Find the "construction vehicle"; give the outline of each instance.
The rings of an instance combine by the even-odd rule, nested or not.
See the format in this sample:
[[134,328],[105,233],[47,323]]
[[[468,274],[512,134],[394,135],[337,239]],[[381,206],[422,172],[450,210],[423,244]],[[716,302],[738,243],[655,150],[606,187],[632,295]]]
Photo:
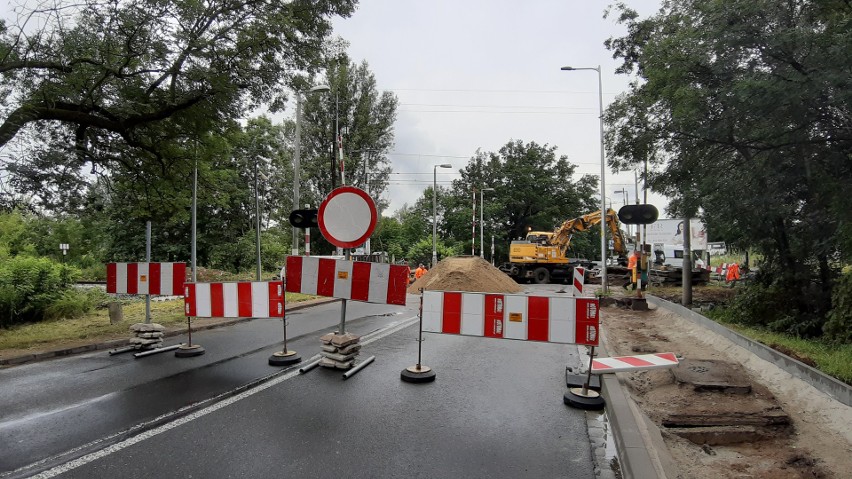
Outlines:
[[[573,234],[588,230],[601,222],[600,210],[583,216],[565,221],[552,232],[529,231],[525,240],[512,241],[510,248],[510,261],[500,266],[500,270],[519,282],[531,281],[538,284],[567,281],[573,277],[574,266],[593,267],[593,262],[584,259],[566,257]],[[621,262],[626,265],[626,241],[620,229],[617,214],[614,210],[608,209],[605,216],[605,222],[612,235],[614,252],[619,255]]]
[[[655,243],[653,247],[654,257],[649,273],[649,280],[652,285],[659,286],[664,284],[677,285],[682,285],[684,249],[682,245],[674,245]],[[692,284],[706,284],[710,278],[710,271],[705,268],[705,263],[703,259],[703,250],[692,250]]]

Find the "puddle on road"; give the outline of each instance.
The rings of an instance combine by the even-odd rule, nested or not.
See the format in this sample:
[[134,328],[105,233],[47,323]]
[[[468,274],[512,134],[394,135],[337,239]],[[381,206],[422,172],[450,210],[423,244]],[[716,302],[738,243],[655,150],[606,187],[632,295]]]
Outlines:
[[587,426],[591,443],[593,456],[595,464],[595,473],[596,477],[614,477],[620,479],[622,478],[614,439],[611,428],[612,426],[608,419],[605,411],[601,412],[595,411],[586,411]]

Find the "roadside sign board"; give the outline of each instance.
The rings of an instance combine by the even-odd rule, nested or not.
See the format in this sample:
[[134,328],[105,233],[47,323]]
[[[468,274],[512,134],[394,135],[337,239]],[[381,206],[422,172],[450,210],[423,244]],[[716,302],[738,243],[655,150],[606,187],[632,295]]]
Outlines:
[[371,197],[361,189],[349,186],[343,186],[332,191],[324,200],[320,206],[318,214],[318,223],[320,231],[327,240],[334,245],[341,248],[353,248],[361,245],[368,239],[374,230],[377,222],[378,216],[375,205]]

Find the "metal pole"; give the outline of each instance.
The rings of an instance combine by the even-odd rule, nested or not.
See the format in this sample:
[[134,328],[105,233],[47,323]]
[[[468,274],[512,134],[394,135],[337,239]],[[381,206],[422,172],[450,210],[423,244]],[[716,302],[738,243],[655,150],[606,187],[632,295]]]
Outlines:
[[310,371],[318,366],[322,358],[317,358],[299,369],[299,374],[304,374]]
[[481,259],[484,259],[484,227],[483,223],[484,219],[483,213],[484,207],[484,195],[485,189],[483,188],[480,192],[481,199],[480,216],[480,255]]
[[[297,91],[296,96],[296,123],[295,127],[294,164],[293,208],[294,210],[299,208],[300,194],[300,149],[301,96]],[[292,227],[292,241],[291,254],[296,257],[299,252],[299,228]]]
[[[146,221],[146,261],[148,264],[149,271],[148,274],[147,282],[150,286],[150,274],[151,250],[151,221]],[[145,323],[150,325],[151,321],[151,311],[150,294],[146,294],[146,310]],[[148,289],[150,292],[150,287]]]
[[256,236],[256,280],[261,281],[261,258],[260,235],[261,221],[260,216],[259,191],[258,156],[255,151],[255,190]]
[[195,283],[197,279],[197,265],[196,261],[197,245],[197,175],[198,172],[197,167],[197,150],[196,152],[193,185],[191,212],[191,271],[191,278],[193,283]]
[[420,288],[420,294],[419,315],[419,325],[418,348],[418,357],[416,366],[417,370],[421,370],[422,344],[422,320],[423,298],[423,288]]
[[[339,137],[339,92],[335,90],[335,121],[334,142],[335,162],[338,161],[339,149],[339,145],[338,141]],[[336,178],[337,172],[334,170],[333,175],[335,179],[332,184],[334,186],[336,183]],[[333,164],[333,170],[335,165]]]
[[160,353],[174,350],[180,348],[182,344],[177,344],[179,345],[175,345],[159,348],[154,349],[147,351],[136,353],[134,355],[135,358],[139,358]]
[[[345,320],[347,303],[347,299],[341,299],[341,313],[339,325],[339,330],[338,334],[343,335],[345,334]],[[345,259],[347,262],[350,261],[351,255],[351,250],[348,248],[344,248],[345,254]]]
[[600,135],[601,178],[601,245],[602,251],[601,255],[602,259],[602,290],[604,293],[608,292],[607,268],[606,257],[606,221],[604,221],[606,212],[605,193],[605,163],[604,140],[604,125],[603,114],[602,91],[602,80],[601,65],[596,68],[599,78],[599,83]]
[[362,362],[342,375],[343,379],[347,379],[351,377],[363,369],[375,360],[375,356],[371,356],[362,361]]
[[436,209],[436,198],[437,194],[436,185],[436,170],[439,165],[434,165],[433,168],[433,234],[432,263],[431,268],[435,268],[437,262],[436,243],[436,224],[437,220]]
[[475,203],[475,195],[476,191],[474,187],[472,194],[472,243],[471,256],[475,256],[475,232],[476,220],[475,222],[476,217],[475,212],[476,214]]
[[590,359],[586,381],[584,382],[582,390],[582,395],[585,396],[588,394],[589,385],[592,372],[592,366],[593,364],[595,347],[591,345]]

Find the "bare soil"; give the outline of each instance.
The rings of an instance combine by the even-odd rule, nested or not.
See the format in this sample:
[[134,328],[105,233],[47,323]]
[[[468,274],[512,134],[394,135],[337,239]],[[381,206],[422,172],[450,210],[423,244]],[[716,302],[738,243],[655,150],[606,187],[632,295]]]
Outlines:
[[[611,306],[602,310],[603,338],[610,356],[657,352],[674,352],[689,360],[723,361],[732,367],[737,381],[751,384],[751,393],[739,394],[718,390],[697,390],[693,384],[676,381],[671,369],[618,374],[620,380],[641,409],[659,428],[679,473],[677,477],[701,479],[732,478],[848,478],[852,469],[852,409],[840,403],[724,338],[665,310],[633,311]],[[684,417],[698,419],[696,423],[719,424],[707,427],[677,427],[671,423],[683,422]],[[789,425],[779,419],[788,417]],[[691,436],[696,442],[685,439]]]
[[450,291],[463,291],[493,293],[520,293],[524,289],[508,276],[483,259],[474,256],[468,257],[447,257],[423,276],[410,285],[407,291],[411,294],[419,294],[421,289],[427,290]]

